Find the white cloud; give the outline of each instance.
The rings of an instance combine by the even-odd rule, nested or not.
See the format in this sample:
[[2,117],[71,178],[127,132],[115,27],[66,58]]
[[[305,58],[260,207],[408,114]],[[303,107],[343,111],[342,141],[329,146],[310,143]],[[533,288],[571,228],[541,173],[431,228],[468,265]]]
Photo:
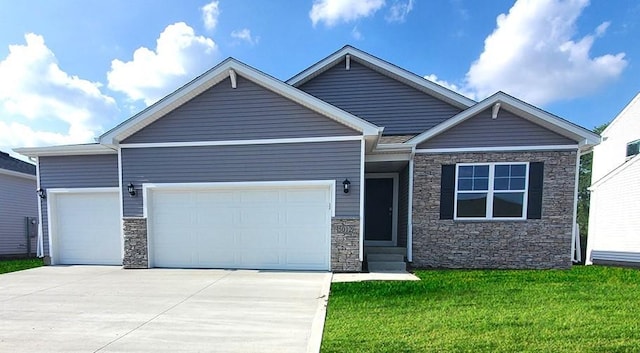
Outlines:
[[203,21],[206,29],[211,31],[216,28],[218,22],[218,18],[220,14],[219,5],[219,1],[215,0],[205,5],[201,8]]
[[83,143],[90,142],[107,127],[113,124],[118,114],[118,108],[113,98],[101,92],[101,84],[70,75],[61,69],[54,54],[46,45],[43,36],[30,33],[25,35],[25,45],[10,45],[7,57],[0,62],[0,114],[3,118],[0,122],[0,145],[4,149],[23,146],[40,146],[45,145]]
[[518,0],[507,14],[500,14],[497,19],[497,28],[485,40],[484,50],[466,74],[466,89],[475,92],[480,99],[500,90],[507,92],[534,104],[543,105],[550,102],[583,96],[591,93],[619,76],[627,65],[624,53],[612,54],[591,57],[590,52],[595,39],[605,34],[609,22],[602,23],[593,33],[576,39],[576,22],[583,10],[588,4],[588,0],[561,1],[557,0]]
[[357,27],[356,25],[352,30],[351,33],[352,37],[356,40],[361,40],[363,37],[362,33],[361,33]]
[[424,78],[448,89],[463,95],[471,99],[475,99],[475,93],[466,89],[465,89],[464,85],[459,85],[449,82],[445,80],[441,80],[434,74],[424,76]]
[[326,26],[331,27],[341,22],[347,23],[363,17],[367,17],[372,15],[386,4],[384,0],[314,0],[312,7],[309,13],[310,18],[314,27],[318,22],[323,22]]
[[205,69],[211,66],[217,53],[217,47],[212,39],[202,36],[196,36],[193,29],[183,22],[179,22],[166,27],[157,39],[155,51],[144,47],[138,48],[133,54],[133,60],[126,62],[116,59],[111,62],[111,70],[107,73],[108,87],[113,90],[123,92],[132,100],[142,100],[149,105],[171,92]]
[[260,37],[253,37],[249,28],[244,28],[240,30],[235,30],[231,32],[231,37],[239,40],[244,41],[252,45],[258,44]]
[[405,1],[395,0],[393,4],[389,9],[388,13],[385,18],[389,22],[396,22],[400,23],[405,22],[407,15],[412,11],[413,7],[414,0],[409,0]]

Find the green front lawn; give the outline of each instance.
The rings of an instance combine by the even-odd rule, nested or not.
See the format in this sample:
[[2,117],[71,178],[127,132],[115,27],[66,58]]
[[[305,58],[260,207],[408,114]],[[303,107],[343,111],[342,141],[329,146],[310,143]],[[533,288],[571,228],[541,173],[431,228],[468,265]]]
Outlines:
[[32,268],[37,267],[43,266],[43,262],[42,259],[37,258],[33,259],[28,259],[6,260],[0,260],[0,274],[11,272],[19,271]]
[[558,270],[509,271],[487,270],[449,270],[419,271],[415,274],[423,280],[416,282],[368,282],[332,284],[321,352],[537,352],[640,352],[640,270],[593,266],[581,267],[566,271]]

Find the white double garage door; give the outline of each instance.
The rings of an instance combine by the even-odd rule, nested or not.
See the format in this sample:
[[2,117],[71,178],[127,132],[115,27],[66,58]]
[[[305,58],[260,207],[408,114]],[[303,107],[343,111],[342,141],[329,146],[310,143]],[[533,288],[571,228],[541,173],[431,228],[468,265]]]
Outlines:
[[[325,270],[330,270],[330,228],[335,182],[320,181],[316,182],[283,182],[273,183],[148,185],[145,189],[144,208],[147,221],[149,262],[151,267]],[[95,190],[50,192],[50,217],[52,237],[51,244],[54,264],[122,264],[123,251],[118,190],[102,189],[99,193]]]

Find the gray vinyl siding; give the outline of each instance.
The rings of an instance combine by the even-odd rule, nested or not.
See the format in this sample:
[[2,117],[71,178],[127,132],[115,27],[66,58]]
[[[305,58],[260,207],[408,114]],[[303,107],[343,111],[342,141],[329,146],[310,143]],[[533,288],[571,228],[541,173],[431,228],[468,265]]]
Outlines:
[[[336,180],[336,217],[359,217],[360,163],[361,141],[334,142],[258,145],[185,147],[141,148],[122,149],[123,188],[131,182],[139,190],[144,183],[236,182],[261,181],[319,180]],[[143,201],[142,192],[134,197],[124,197],[124,217],[139,217],[143,215]],[[347,194],[342,192],[342,182],[346,177],[351,181],[351,192]]]
[[419,145],[418,148],[447,148],[480,147],[521,146],[556,145],[565,145],[576,144],[577,142],[565,137],[516,115],[504,109],[500,109],[497,119],[491,119],[491,109],[488,109]]
[[[27,249],[25,217],[38,217],[37,207],[36,184],[35,178],[31,179],[14,176],[0,174],[0,255],[18,255],[27,253]],[[31,245],[32,253],[35,254],[35,249],[36,239],[31,239]]]
[[399,173],[398,184],[398,214],[397,237],[397,245],[401,247],[406,247],[407,245],[408,207],[409,181],[409,167],[408,165]]
[[323,73],[300,86],[300,89],[372,123],[385,128],[384,135],[418,134],[427,130],[460,112],[460,109],[394,79],[377,72],[351,59],[350,71],[345,69],[345,64],[344,60]]
[[[46,190],[53,188],[84,188],[107,187],[119,187],[117,154],[111,155],[62,156],[39,157],[40,179],[40,187]],[[47,203],[44,199],[41,203],[42,213],[44,248],[45,254],[49,255],[48,224]]]
[[241,77],[237,77],[237,89],[232,89],[229,80],[224,80],[163,117],[124,140],[123,143],[145,143],[230,140],[249,139],[288,138],[357,135],[358,132],[296,103]]

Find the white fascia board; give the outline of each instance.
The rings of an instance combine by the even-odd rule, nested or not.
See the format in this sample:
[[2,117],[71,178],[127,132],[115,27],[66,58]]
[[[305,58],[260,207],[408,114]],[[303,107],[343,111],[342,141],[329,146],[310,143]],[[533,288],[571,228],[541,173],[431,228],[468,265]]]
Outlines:
[[116,145],[121,141],[147,126],[228,77],[231,70],[242,77],[295,102],[366,135],[377,135],[378,127],[368,122],[282,82],[230,57],[217,66],[177,90],[128,120],[103,135],[99,139],[100,143],[107,145]]
[[472,117],[490,107],[496,103],[500,103],[503,108],[534,123],[575,141],[585,147],[600,143],[600,136],[590,131],[521,101],[502,92],[498,92],[473,106],[427,131],[405,142],[405,143],[418,145],[446,131]]
[[507,146],[485,147],[473,147],[451,148],[416,149],[415,153],[421,154],[430,153],[451,153],[474,152],[503,152],[526,151],[551,151],[574,150],[579,149],[579,145],[547,145],[525,146]]
[[428,94],[435,96],[463,109],[475,105],[475,101],[448,89],[424,78],[365,52],[350,46],[346,46],[341,49],[286,81],[286,83],[296,87],[303,84],[333,66],[348,54],[352,60],[358,61],[364,65],[384,74],[401,79],[415,88],[419,89]]
[[375,150],[373,151],[376,152],[383,152],[398,151],[402,151],[411,152],[413,148],[413,145],[402,143],[389,143],[387,144],[381,144],[377,145]]
[[33,180],[35,181],[37,179],[36,175],[19,172],[11,170],[5,169],[0,168],[0,175],[5,175]]
[[88,155],[111,154],[117,154],[117,151],[106,146],[98,144],[89,144],[85,145],[65,145],[61,146],[39,147],[18,148],[14,149],[15,152],[29,157],[54,156],[79,155]]

